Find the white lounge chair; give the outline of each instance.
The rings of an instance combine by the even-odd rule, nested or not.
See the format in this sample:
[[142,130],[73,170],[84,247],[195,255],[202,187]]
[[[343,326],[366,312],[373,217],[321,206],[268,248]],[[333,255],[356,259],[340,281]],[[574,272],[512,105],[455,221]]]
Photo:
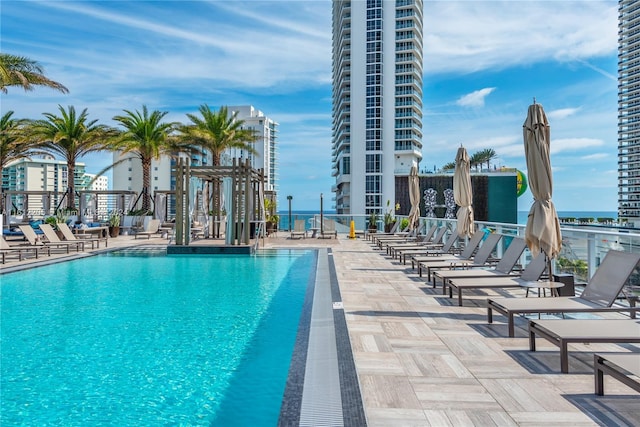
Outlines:
[[94,248],[94,242],[99,249],[99,242],[104,240],[106,248],[107,244],[107,239],[98,238],[90,237],[88,234],[86,238],[78,239],[73,233],[71,229],[64,223],[60,223],[56,225],[60,231],[63,235],[64,241],[75,242],[90,242],[93,250]]
[[50,248],[45,246],[37,245],[18,245],[12,246],[5,240],[3,236],[0,236],[0,252],[2,263],[3,265],[6,261],[6,255],[12,254],[16,254],[18,256],[18,260],[22,261],[23,257],[23,253],[28,253],[30,252],[34,253],[36,260],[39,256],[39,251],[44,250],[50,256]]
[[291,233],[291,238],[294,238],[298,236],[305,238],[307,237],[307,231],[305,227],[305,220],[301,219],[296,219],[294,222],[294,228],[292,232]]
[[322,238],[332,238],[332,237],[337,239],[337,233],[336,224],[334,220],[326,220],[324,224],[323,228],[319,237]]
[[[70,246],[76,246],[76,249],[79,253],[80,247],[84,245],[71,242],[64,242],[60,240],[55,232],[49,224],[40,224],[40,228],[43,232],[44,236],[47,240],[41,239],[30,225],[20,225],[19,228],[32,246],[40,245],[41,246],[48,246],[52,248],[65,248],[67,253],[70,253]],[[50,240],[47,234],[48,232],[51,238]]]
[[148,240],[149,238],[150,240],[151,235],[156,234],[158,234],[161,222],[159,219],[151,219],[144,230],[136,232],[134,239],[137,239],[139,235],[140,236],[146,236]]

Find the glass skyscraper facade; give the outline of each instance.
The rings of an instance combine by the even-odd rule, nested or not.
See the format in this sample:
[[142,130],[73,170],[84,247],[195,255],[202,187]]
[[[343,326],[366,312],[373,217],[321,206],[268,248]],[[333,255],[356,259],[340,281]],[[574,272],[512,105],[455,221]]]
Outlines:
[[637,226],[640,222],[640,0],[619,0],[618,75],[618,218],[633,223]]
[[417,165],[422,157],[422,129],[423,7],[422,0],[395,0],[333,1],[333,44],[332,173],[336,180],[333,188],[336,212],[340,214],[368,214],[374,211],[382,214],[388,206],[395,206],[395,175],[408,175],[412,165]]

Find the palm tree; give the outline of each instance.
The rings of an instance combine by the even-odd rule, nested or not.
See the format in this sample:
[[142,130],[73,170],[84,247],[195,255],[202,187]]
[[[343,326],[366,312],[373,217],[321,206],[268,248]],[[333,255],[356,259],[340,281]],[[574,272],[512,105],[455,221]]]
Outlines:
[[43,113],[46,119],[33,121],[28,127],[29,139],[43,150],[54,155],[59,155],[67,161],[67,209],[75,210],[75,165],[78,159],[89,153],[110,149],[116,131],[104,125],[97,124],[97,120],[89,120],[86,107],[78,116],[74,107],[70,105],[67,110],[59,105],[60,116],[50,113]]
[[257,140],[256,133],[250,129],[243,129],[244,120],[237,120],[237,111],[229,115],[227,107],[223,106],[217,112],[213,112],[208,105],[204,104],[199,107],[200,117],[193,114],[186,114],[192,124],[180,126],[179,130],[184,141],[192,145],[201,147],[204,152],[210,152],[212,156],[212,165],[216,166],[220,165],[220,159],[223,152],[230,148],[236,148],[246,150],[250,153],[256,153],[251,144]]
[[42,66],[35,61],[28,58],[4,53],[0,53],[0,92],[7,93],[7,86],[20,86],[26,91],[34,90],[34,86],[46,86],[60,91],[63,93],[69,93],[68,89],[63,85],[46,77]]
[[488,148],[480,151],[475,154],[478,156],[479,163],[482,164],[486,163],[487,165],[487,169],[490,169],[490,161],[496,158],[497,156],[496,151],[490,148]]
[[472,154],[469,159],[470,165],[470,167],[471,167],[475,168],[476,172],[478,171],[478,167],[482,165],[484,162],[484,157],[478,152]]
[[125,115],[113,116],[113,120],[118,121],[125,130],[115,148],[121,150],[121,154],[132,153],[141,160],[143,176],[142,209],[149,210],[150,206],[151,168],[152,160],[158,160],[162,154],[171,154],[176,149],[176,145],[169,136],[177,123],[161,122],[168,112],[162,112],[155,110],[149,113],[146,105],[142,105],[142,112],[125,110]]
[[26,120],[12,119],[13,111],[9,111],[0,118],[0,178],[4,168],[10,163],[20,159],[29,158],[34,153],[33,149],[36,145],[25,139],[24,134]]
[[454,162],[450,162],[442,166],[442,170],[451,170],[455,169],[456,165],[456,163]]

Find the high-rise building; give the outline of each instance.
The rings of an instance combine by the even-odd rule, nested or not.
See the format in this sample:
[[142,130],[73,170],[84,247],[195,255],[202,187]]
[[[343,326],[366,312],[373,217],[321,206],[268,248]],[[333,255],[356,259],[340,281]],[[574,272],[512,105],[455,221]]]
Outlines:
[[277,147],[277,137],[278,123],[268,117],[261,111],[256,109],[250,105],[245,106],[231,106],[227,107],[230,115],[237,111],[237,119],[244,121],[243,129],[251,129],[257,134],[257,139],[253,146],[257,154],[247,153],[245,150],[237,149],[226,150],[230,158],[250,159],[252,167],[256,169],[263,169],[266,177],[265,190],[275,192],[277,191]]
[[422,137],[423,0],[365,0],[349,1],[333,0],[333,47],[332,170],[336,180],[334,188],[336,213],[362,215],[374,212],[383,213],[387,206],[395,206],[395,175],[408,175],[412,165],[417,165],[421,159]]
[[636,224],[640,221],[640,95],[640,41],[640,34],[637,30],[640,20],[640,1],[634,0],[619,0],[618,41],[618,186],[618,218]]

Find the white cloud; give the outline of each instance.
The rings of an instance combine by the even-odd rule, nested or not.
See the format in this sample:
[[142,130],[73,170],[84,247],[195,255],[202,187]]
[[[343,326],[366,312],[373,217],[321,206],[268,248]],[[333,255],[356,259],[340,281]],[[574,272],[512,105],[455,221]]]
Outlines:
[[579,109],[581,108],[566,108],[562,109],[559,109],[547,112],[546,113],[548,120],[560,119],[558,120],[563,119],[574,115],[581,110]]
[[596,153],[592,154],[583,156],[580,157],[581,160],[598,160],[610,157],[610,154],[608,153]]
[[570,151],[574,152],[604,145],[603,141],[598,139],[584,138],[567,138],[565,139],[557,139],[552,142],[550,150],[551,154],[556,154],[561,152]]
[[607,1],[550,1],[534,2],[512,1],[460,1],[456,2],[425,2],[424,22],[425,34],[424,40],[425,56],[425,74],[450,72],[467,73],[490,68],[501,69],[517,65],[534,63],[551,59],[562,61],[578,61],[614,53],[617,49],[617,2]]
[[461,106],[468,107],[481,107],[485,105],[485,98],[495,90],[495,88],[484,88],[460,97],[456,102],[456,104]]

